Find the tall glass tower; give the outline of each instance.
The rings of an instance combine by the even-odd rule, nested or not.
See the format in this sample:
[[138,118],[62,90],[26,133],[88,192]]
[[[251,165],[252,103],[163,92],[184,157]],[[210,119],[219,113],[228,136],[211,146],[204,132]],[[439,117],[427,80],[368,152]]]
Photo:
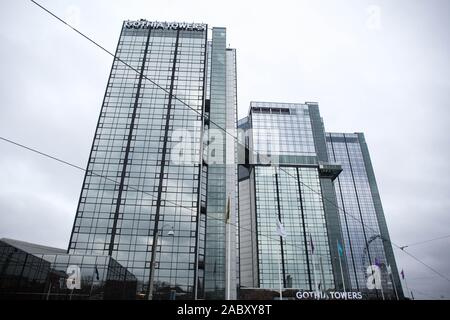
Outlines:
[[[148,299],[165,299],[224,298],[227,273],[226,234],[227,193],[236,182],[227,178],[227,167],[223,163],[209,164],[209,151],[206,147],[210,138],[208,129],[215,125],[223,129],[231,122],[236,121],[236,87],[227,87],[235,78],[235,51],[226,48],[226,28],[213,28],[211,38],[206,24],[139,21],[124,21],[107,86],[82,188],[68,251],[72,254],[110,255],[138,279],[137,296]],[[227,157],[227,145],[215,145],[215,153]],[[234,217],[234,202],[230,207]]]
[[395,260],[379,193],[367,145],[363,133],[326,133],[327,148],[331,160],[337,162],[342,165],[343,171],[335,181],[334,185],[340,210],[340,217],[342,232],[344,239],[344,250],[349,269],[350,287],[356,290],[367,291],[367,268],[371,265],[377,265],[381,272],[381,286],[383,290],[373,291],[371,295],[377,295],[381,299],[383,294],[388,298],[403,298],[403,292]]
[[[321,292],[342,288],[342,277],[347,278],[347,269],[341,270],[337,260],[336,243],[342,241],[339,221],[336,206],[328,203],[325,198],[335,199],[332,182],[341,170],[340,166],[328,162],[323,125],[317,103],[287,103],[251,102],[248,118],[239,121],[239,128],[243,130],[242,141],[249,149],[246,159],[239,168],[239,228],[240,283],[241,293],[248,292],[250,298],[272,298],[268,296],[253,296],[252,289],[278,290],[281,286],[283,290],[295,290]],[[284,225],[287,235],[284,239],[276,234],[277,221]]]

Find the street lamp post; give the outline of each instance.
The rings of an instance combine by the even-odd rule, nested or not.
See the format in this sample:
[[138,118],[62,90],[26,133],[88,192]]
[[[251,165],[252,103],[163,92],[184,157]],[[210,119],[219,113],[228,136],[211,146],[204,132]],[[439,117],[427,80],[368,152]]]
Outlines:
[[[159,230],[157,230],[155,240],[153,244],[152,245],[151,259],[152,263],[151,264],[150,275],[150,279],[148,296],[148,300],[152,300],[153,298],[154,277],[155,262],[155,258],[156,248],[158,244],[159,236]],[[167,232],[168,237],[169,236],[174,236],[174,234],[173,225],[171,229],[171,230]],[[162,227],[163,230],[167,224]]]

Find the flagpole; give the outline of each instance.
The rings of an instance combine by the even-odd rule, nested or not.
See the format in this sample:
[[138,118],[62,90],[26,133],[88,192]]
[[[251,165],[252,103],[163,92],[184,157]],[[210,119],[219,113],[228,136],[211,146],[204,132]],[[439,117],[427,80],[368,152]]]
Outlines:
[[383,288],[382,281],[380,278],[380,285],[382,297],[383,300],[385,300],[385,298]]
[[[277,226],[277,234],[279,235],[280,241],[280,249],[278,266],[279,284],[279,297],[281,301],[282,299],[282,288],[283,288],[281,272],[282,256],[283,252],[282,251],[282,240],[286,235],[286,233],[283,224],[281,223],[280,216],[280,211],[278,216],[276,224]],[[277,167],[274,167],[275,175],[275,179],[277,179]]]
[[346,293],[346,289],[345,284],[343,271],[342,266],[341,255],[341,251],[339,249],[339,243],[337,239],[338,251],[338,255],[340,268],[342,281],[344,293]]
[[392,273],[391,271],[390,276],[394,289],[395,295],[396,295],[396,299],[399,300],[399,298],[395,282],[394,283],[394,278],[392,274]]
[[404,280],[407,291],[409,295],[411,294],[407,284],[406,278],[404,272],[404,271],[402,268],[401,275],[403,280]]
[[227,300],[231,300],[231,273],[232,275],[231,268],[232,263],[231,260],[231,256],[232,240],[231,231],[232,226],[231,221],[231,197],[229,193],[227,197],[226,214],[226,223],[225,225],[227,229],[228,227],[228,242],[227,261],[227,295],[226,293]]
[[325,294],[326,289],[325,284],[325,279],[323,265],[322,257],[320,254],[319,259],[319,260],[321,271],[321,278],[323,291]]
[[95,267],[92,275],[92,283],[91,285],[89,297],[93,296],[92,295],[92,292],[94,284],[94,281]]
[[229,222],[229,216],[228,218],[228,222],[226,226],[228,227],[228,239],[229,237],[228,244],[228,261],[227,266],[228,264],[227,271],[227,300],[230,300],[230,296],[231,276],[231,226]]
[[283,225],[279,219],[276,220],[277,233],[280,238],[280,246],[279,261],[278,265],[279,283],[279,292],[280,300],[282,300],[282,290],[283,286],[281,273],[282,255],[283,254],[282,249],[282,242],[283,238],[287,236],[286,232]]
[[317,282],[316,271],[316,267],[314,250],[314,246],[311,233],[310,234],[311,255],[313,267],[313,273],[315,286],[316,296],[317,294],[317,299],[319,299],[319,290]]
[[404,279],[405,283],[408,293],[411,297],[412,299],[411,293],[407,284],[407,281],[405,276]]
[[[372,276],[374,275],[374,268],[372,267],[376,266],[378,268],[377,272],[379,275],[379,281],[380,289],[382,297],[382,300],[385,300],[384,292],[383,288],[382,279],[382,270],[381,266],[382,264],[378,258],[376,256],[373,264],[372,264],[370,268],[371,268]],[[378,293],[377,282],[375,279],[375,291],[377,295],[377,299],[378,297]]]
[[46,296],[46,300],[49,300],[50,295],[51,291],[52,283],[50,278],[50,282],[48,291]]
[[280,236],[280,251],[278,267],[279,279],[279,295],[281,301],[282,299],[282,285],[281,268],[282,259],[281,244],[282,239]]
[[316,265],[314,255],[314,253],[312,253],[313,272],[314,277],[315,289],[317,296],[317,300],[319,297],[318,286],[317,282],[316,271]]
[[72,287],[71,292],[69,298],[69,300],[72,300],[73,290],[74,292],[74,287]]
[[344,293],[346,293],[346,288],[345,284],[343,271],[342,266],[342,264],[340,256],[339,257],[339,261],[341,273],[342,282],[343,286]]
[[383,288],[382,277],[383,279],[382,275],[382,271],[381,264],[382,263],[378,262],[380,264],[377,264],[377,258],[375,258],[375,264],[378,268],[380,273],[379,272],[380,276],[380,289],[383,301],[384,300],[385,300],[384,292]]
[[399,299],[396,286],[393,276],[391,267],[388,263],[387,267],[387,271],[393,287],[396,299],[399,300]]

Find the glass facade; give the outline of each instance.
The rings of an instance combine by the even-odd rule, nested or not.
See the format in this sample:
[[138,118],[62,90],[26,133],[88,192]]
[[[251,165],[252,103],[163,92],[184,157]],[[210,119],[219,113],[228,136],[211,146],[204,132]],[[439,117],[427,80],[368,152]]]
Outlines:
[[[354,290],[367,291],[367,269],[371,264],[380,266],[383,292],[379,290],[370,293],[380,298],[384,295],[395,299],[395,292],[392,280],[387,271],[387,266],[390,265],[393,271],[393,276],[398,294],[402,295],[401,287],[396,265],[393,255],[377,189],[372,167],[363,134],[333,133],[327,133],[326,138],[328,151],[332,160],[341,164],[343,170],[334,183],[339,207],[344,210],[339,210],[340,214],[341,227],[344,240],[344,250],[348,266],[351,285]],[[373,180],[369,179],[372,174]]]
[[[126,269],[109,256],[75,255],[68,255],[61,250],[47,247],[43,250],[35,245],[8,239],[0,239],[0,299],[52,300],[87,300],[110,299],[136,299],[136,278]],[[69,270],[78,269],[79,288],[73,290],[66,284],[71,281]]]
[[[188,299],[201,298],[209,291],[213,297],[223,297],[225,281],[225,227],[223,222],[217,223],[215,218],[224,216],[226,198],[224,185],[226,171],[224,167],[208,167],[203,159],[204,135],[210,119],[225,125],[225,83],[226,79],[225,58],[225,28],[214,28],[208,45],[208,27],[201,24],[161,23],[143,20],[132,22],[126,21],[123,25],[92,147],[69,246],[69,253],[73,255],[109,255],[135,275],[138,281],[136,295],[155,299],[184,298]],[[208,220],[207,213],[214,218]]]
[[[317,119],[309,116],[316,106],[305,104],[261,102],[251,102],[249,116],[244,120],[239,122],[239,127],[245,131],[245,141],[250,150],[249,163],[240,166],[239,175],[239,222],[246,230],[240,230],[240,288],[279,289],[281,276],[283,290],[291,289],[313,291],[323,291],[336,288],[335,277],[335,263],[330,250],[331,236],[327,225],[326,212],[322,195],[322,184],[323,176],[319,165],[321,160],[317,153],[314,128],[320,126],[314,123]],[[276,225],[277,220],[283,224],[287,234],[284,238],[277,236]]]
[[226,222],[226,271],[226,299],[236,299],[238,287],[238,260],[237,256],[238,248],[238,221],[237,217],[238,209],[238,200],[237,179],[238,175],[237,156],[237,142],[235,138],[237,134],[237,89],[236,50],[227,47],[226,52],[226,127],[229,134],[225,135],[226,141],[226,183],[227,205],[226,209],[229,213]]
[[278,161],[281,163],[294,163],[305,162],[305,158],[313,162],[316,155],[313,134],[308,105],[304,104],[278,103],[266,102],[251,102],[251,115],[252,135],[253,161],[256,163],[265,161],[265,159],[273,159],[272,163]]
[[[319,283],[322,289],[334,288],[334,284],[323,205],[321,195],[318,168],[296,167],[267,167],[257,166],[255,170],[257,227],[258,233],[258,255],[259,285],[263,288],[279,288],[279,276],[278,265],[281,258],[284,287],[308,290],[316,290]],[[288,235],[286,238],[277,239],[274,229],[277,219],[282,222]],[[300,181],[312,188],[312,190],[301,185]]]
[[212,36],[210,56],[210,81],[209,85],[210,89],[210,105],[208,135],[208,141],[214,142],[214,146],[208,149],[206,160],[208,169],[207,186],[206,248],[205,263],[205,294],[207,298],[216,299],[220,299],[225,297],[225,268],[226,250],[225,245],[226,241],[225,236],[226,234],[225,217],[227,197],[225,175],[226,177],[226,152],[225,135],[223,131],[226,127],[226,33],[224,28],[214,28]]

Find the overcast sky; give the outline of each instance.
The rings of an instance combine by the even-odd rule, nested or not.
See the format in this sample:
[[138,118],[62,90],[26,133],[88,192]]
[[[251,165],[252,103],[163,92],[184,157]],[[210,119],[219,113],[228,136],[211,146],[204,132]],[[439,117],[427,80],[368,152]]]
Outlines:
[[[44,5],[114,52],[123,20],[145,18],[149,20],[202,22],[227,28],[227,42],[237,50],[239,117],[246,116],[250,100],[290,102],[318,101],[327,131],[350,132],[364,132],[368,143],[392,241],[404,245],[450,234],[450,134],[450,0],[378,0],[242,1],[90,1],[40,0]],[[111,57],[26,0],[0,0],[0,135],[39,149],[84,167],[87,161],[112,61]],[[0,237],[7,237],[63,248],[67,248],[83,177],[83,173],[0,141]],[[395,248],[399,270],[403,269],[416,298],[450,298],[450,282],[446,281]],[[450,278],[450,238],[410,247],[408,251]]]

